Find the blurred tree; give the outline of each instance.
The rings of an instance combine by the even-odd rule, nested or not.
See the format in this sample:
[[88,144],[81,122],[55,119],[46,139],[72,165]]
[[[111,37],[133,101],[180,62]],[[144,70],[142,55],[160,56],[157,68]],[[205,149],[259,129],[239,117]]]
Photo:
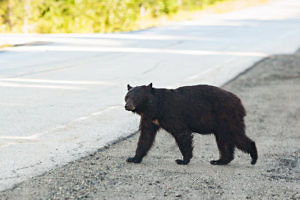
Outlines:
[[139,20],[155,18],[176,13],[180,10],[194,10],[202,8],[206,5],[225,0],[0,0],[0,32],[19,32],[30,33],[34,32],[39,33],[69,33],[73,32],[80,33],[109,32],[133,30]]

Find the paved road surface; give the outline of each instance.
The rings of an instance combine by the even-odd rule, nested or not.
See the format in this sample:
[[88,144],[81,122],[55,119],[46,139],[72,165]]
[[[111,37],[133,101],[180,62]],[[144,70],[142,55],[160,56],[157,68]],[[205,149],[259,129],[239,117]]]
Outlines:
[[199,20],[179,23],[175,23],[169,26],[122,34],[110,34],[66,35],[62,34],[52,35],[1,35],[1,42],[5,41],[20,44],[18,47],[2,49],[0,53],[0,160],[1,166],[0,177],[0,191],[31,176],[40,174],[54,167],[59,166],[96,150],[119,138],[128,136],[136,131],[138,118],[123,110],[123,97],[126,91],[126,83],[134,85],[152,83],[157,87],[175,87],[181,85],[204,83],[221,85],[249,67],[254,63],[270,54],[279,53],[293,53],[300,44],[300,2],[296,0],[281,0],[269,5],[226,14],[208,16]]
[[188,166],[177,165],[174,160],[182,157],[173,137],[161,129],[157,135],[155,144],[141,164],[126,163],[125,159],[134,154],[139,134],[117,143],[81,159],[72,162],[62,167],[54,169],[40,176],[35,177],[15,186],[11,189],[0,192],[0,199],[18,200],[53,199],[99,199],[104,200],[121,199],[157,200],[164,199],[196,199],[231,199],[235,200],[248,199],[273,199],[278,200],[287,199],[296,200],[300,199],[300,139],[299,135],[300,125],[300,51],[295,55],[276,55],[263,60],[256,65],[247,72],[228,84],[224,88],[237,94],[242,100],[247,111],[246,122],[246,133],[256,142],[259,158],[255,166],[250,164],[251,160],[250,156],[238,150],[235,151],[235,158],[228,166],[213,166],[208,162],[219,157],[214,136],[194,134],[194,156]]

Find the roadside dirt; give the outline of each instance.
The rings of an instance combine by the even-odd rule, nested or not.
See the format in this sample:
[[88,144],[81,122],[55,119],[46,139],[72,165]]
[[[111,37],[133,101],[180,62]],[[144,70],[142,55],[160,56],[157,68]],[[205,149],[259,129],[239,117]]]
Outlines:
[[214,137],[195,134],[194,139],[194,156],[189,165],[185,166],[175,164],[175,159],[182,157],[172,137],[164,131],[159,132],[154,146],[141,164],[130,164],[125,162],[126,158],[134,154],[138,138],[138,134],[86,157],[17,185],[11,189],[0,192],[0,199],[140,199],[289,199],[300,199],[300,53],[293,55],[277,55],[262,60],[249,70],[228,83],[223,88],[237,94],[242,100],[247,111],[246,124],[246,131],[248,136],[256,141],[259,156],[257,164],[252,167],[250,156],[236,150],[235,158],[228,166],[213,166],[209,164],[210,160],[218,158],[218,152]]

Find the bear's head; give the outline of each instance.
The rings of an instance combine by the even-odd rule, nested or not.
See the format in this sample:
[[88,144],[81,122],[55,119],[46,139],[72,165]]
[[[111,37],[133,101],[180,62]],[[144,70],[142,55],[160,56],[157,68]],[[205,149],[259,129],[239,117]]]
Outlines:
[[151,83],[147,86],[145,85],[141,86],[131,87],[128,83],[127,87],[128,91],[125,97],[125,103],[126,101],[125,108],[126,110],[139,113],[139,111],[142,112],[146,107],[153,94],[152,93],[153,88],[152,87],[152,83]]

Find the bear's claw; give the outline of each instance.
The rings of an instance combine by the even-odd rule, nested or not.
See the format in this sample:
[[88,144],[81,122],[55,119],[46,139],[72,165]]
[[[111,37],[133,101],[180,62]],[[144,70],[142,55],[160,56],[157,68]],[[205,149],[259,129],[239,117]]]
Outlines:
[[129,159],[128,157],[126,161],[128,162],[135,163],[140,163],[141,161],[141,159],[137,159],[136,157],[129,157]]
[[215,165],[225,165],[229,163],[230,161],[223,160],[219,159],[220,160],[212,160],[211,159],[210,164]]
[[189,161],[181,160],[182,159],[177,159],[175,160],[177,164],[182,165],[186,165],[190,162]]

